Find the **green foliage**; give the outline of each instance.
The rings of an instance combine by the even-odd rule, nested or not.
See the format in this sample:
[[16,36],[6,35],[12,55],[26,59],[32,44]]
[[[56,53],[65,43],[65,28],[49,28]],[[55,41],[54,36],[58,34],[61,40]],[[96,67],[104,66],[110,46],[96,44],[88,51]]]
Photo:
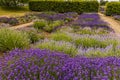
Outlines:
[[50,37],[54,40],[59,41],[64,41],[71,42],[72,41],[72,37],[67,35],[68,34],[62,33],[54,33],[50,35],[52,36]]
[[39,34],[38,34],[35,32],[30,31],[29,30],[28,35],[30,39],[31,43],[35,43],[35,42],[39,41],[40,37]]
[[81,38],[83,37],[79,38],[74,41],[77,47],[81,46],[85,48],[93,47],[94,48],[99,48],[97,47],[102,48],[104,48],[110,45],[112,45],[114,49],[119,43],[120,42],[116,39],[112,39],[100,40],[94,38],[86,37]]
[[25,3],[29,1],[30,0],[0,0],[0,5],[4,7],[19,7],[21,3]]
[[30,41],[27,34],[22,32],[17,31],[8,29],[0,29],[0,51],[4,51],[2,52],[10,50],[17,48],[19,48],[23,49],[28,47],[30,42]]
[[34,28],[39,29],[43,29],[47,24],[48,23],[44,20],[42,20],[34,22],[34,26],[33,24]]
[[89,38],[85,37],[87,38],[80,38],[75,40],[76,47],[77,46],[81,46],[85,48],[94,47],[94,48],[97,47],[105,48],[107,45],[107,43],[102,41],[96,40],[98,39]]
[[120,15],[120,2],[110,2],[106,4],[106,15],[110,16],[111,15]]
[[[99,49],[94,49],[90,50],[84,54],[84,56],[91,57],[102,57],[115,56],[117,57],[120,56],[119,52],[118,54],[117,52],[119,51],[120,51],[120,50],[115,50],[117,51],[115,54],[115,51],[109,46],[104,49],[103,50]],[[109,49],[109,47],[110,47],[110,48]],[[107,50],[107,48],[108,48],[108,49]]]
[[37,48],[43,49],[47,49],[53,51],[63,52],[72,56],[75,56],[77,54],[77,50],[75,46],[73,44],[65,42],[61,41],[63,42],[53,41],[51,41],[47,40],[49,41],[44,41],[37,44],[36,47]]
[[99,4],[97,1],[52,1],[54,0],[50,1],[45,1],[33,0],[29,2],[29,9],[33,11],[48,11],[63,12],[75,12],[79,13],[86,12],[98,12]]
[[100,0],[100,4],[101,6],[105,6],[106,4],[107,2],[108,4],[108,1]]
[[105,47],[107,48],[88,48],[88,52],[87,50],[85,54],[80,54],[88,57],[105,57],[112,56],[119,57],[120,55],[120,50],[118,46],[114,47],[110,45],[110,46]]
[[57,20],[58,21],[49,22],[44,28],[45,31],[50,32],[51,32],[56,28],[62,25],[63,25],[63,21]]
[[79,26],[74,26],[70,27],[72,28],[74,33],[81,34],[87,34],[91,35],[102,34],[107,34],[111,31],[106,30],[108,29],[97,28],[99,29],[94,28],[90,28],[88,27],[82,28]]
[[58,27],[62,25],[63,25],[63,21],[58,20],[56,21],[48,21],[42,20],[40,21],[36,21],[34,24],[34,28],[38,29],[39,30],[43,30],[48,32],[52,32],[54,30]]

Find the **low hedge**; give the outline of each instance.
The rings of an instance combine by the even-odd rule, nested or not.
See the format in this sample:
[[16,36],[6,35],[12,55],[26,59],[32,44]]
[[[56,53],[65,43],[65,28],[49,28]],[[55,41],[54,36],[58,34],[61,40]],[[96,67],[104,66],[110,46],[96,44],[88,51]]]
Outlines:
[[65,12],[75,12],[79,13],[86,12],[98,12],[99,7],[99,3],[96,1],[39,1],[37,0],[33,1],[33,0],[29,2],[29,9],[33,11],[53,11],[62,13]]
[[110,2],[106,4],[106,15],[110,16],[111,15],[120,15],[120,2]]

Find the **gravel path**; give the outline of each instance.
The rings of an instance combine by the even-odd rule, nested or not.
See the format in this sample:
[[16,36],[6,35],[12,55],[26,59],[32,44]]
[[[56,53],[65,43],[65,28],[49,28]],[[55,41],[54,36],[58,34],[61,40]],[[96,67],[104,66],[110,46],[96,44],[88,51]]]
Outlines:
[[102,20],[103,20],[108,23],[111,28],[115,30],[113,31],[117,32],[115,33],[118,34],[120,35],[120,22],[117,21],[110,17],[106,16],[103,14],[99,13],[100,16]]
[[33,22],[28,23],[24,24],[11,27],[9,28],[12,29],[17,29],[27,27],[33,25]]

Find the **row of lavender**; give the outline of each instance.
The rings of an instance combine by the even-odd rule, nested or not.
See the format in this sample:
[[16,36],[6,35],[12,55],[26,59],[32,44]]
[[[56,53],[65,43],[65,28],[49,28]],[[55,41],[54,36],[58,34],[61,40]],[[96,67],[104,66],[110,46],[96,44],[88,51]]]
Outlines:
[[77,57],[72,58],[68,55],[56,52],[52,52],[45,50],[41,50],[37,49],[33,50],[33,49],[28,50],[24,50],[24,51],[16,49],[4,57],[0,59],[0,80],[119,80],[120,78],[120,71],[119,73],[120,65],[120,58],[113,57],[99,58],[89,58],[77,56]]
[[77,12],[71,12],[65,13],[61,14],[63,13],[48,12],[45,12],[41,13],[29,13],[22,16],[10,17],[0,17],[0,23],[8,24],[9,26],[13,26],[21,24],[27,23],[40,19],[46,19],[50,21],[53,20],[51,21],[56,20],[70,21],[79,14],[75,13]]
[[[99,28],[99,27],[101,28],[105,28],[109,30],[111,30],[107,23],[101,20],[98,14],[97,13],[85,14],[78,15],[76,12],[60,13],[50,12],[44,12],[42,13],[30,13],[23,16],[17,17],[0,17],[0,25],[3,26],[11,26],[27,23],[32,21],[41,20],[39,19],[44,19],[48,21],[53,21],[60,20],[65,22],[69,22],[73,21],[71,25],[76,26],[86,27]],[[3,24],[4,23],[6,24]]]
[[110,28],[107,23],[100,19],[100,16],[97,14],[92,14],[94,13],[90,14],[83,14],[78,17],[78,19],[73,22],[73,25],[77,26],[88,27],[92,27],[95,28],[93,27],[100,28],[98,27],[105,28],[110,29]]
[[[70,13],[51,13],[33,14],[40,20],[34,21],[36,22],[33,26],[28,29],[29,28],[25,28],[21,31],[29,31],[29,29],[35,29],[33,30],[35,31],[32,30],[32,35],[30,31],[28,37],[25,33],[23,37],[21,37],[23,32],[19,31],[19,32],[12,30],[6,30],[2,29],[2,33],[0,29],[1,34],[5,34],[5,37],[1,35],[0,36],[0,42],[1,40],[0,47],[1,45],[0,50],[4,49],[5,50],[10,49],[8,50],[14,49],[16,50],[6,53],[5,53],[3,57],[0,57],[0,80],[111,80],[116,80],[120,79],[119,71],[120,67],[120,61],[119,57],[120,47],[119,48],[120,42],[119,37],[115,36],[115,34],[111,33],[112,29],[108,26],[108,24],[100,19],[99,15],[95,13],[85,14],[79,15],[73,12],[68,12]],[[62,21],[66,24],[65,25],[60,27],[57,31],[49,33],[45,29],[57,24],[57,26],[59,22],[58,20]],[[31,49],[25,50],[15,49],[16,48],[23,48],[21,49],[29,48],[33,48]],[[36,35],[41,35],[42,33],[42,38],[38,39],[37,39]],[[116,56],[118,57],[108,57],[110,56]],[[8,43],[5,42],[8,41]],[[43,24],[42,26],[40,25]],[[40,48],[38,49],[35,48]]]

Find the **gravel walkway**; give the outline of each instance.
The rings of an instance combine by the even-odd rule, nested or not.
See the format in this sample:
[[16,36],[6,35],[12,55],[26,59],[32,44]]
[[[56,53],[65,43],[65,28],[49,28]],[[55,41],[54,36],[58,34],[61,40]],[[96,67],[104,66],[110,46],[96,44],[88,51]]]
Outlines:
[[111,28],[115,30],[114,31],[117,33],[115,34],[119,34],[120,36],[120,22],[115,20],[112,18],[108,16],[106,16],[103,14],[99,13],[100,16],[102,20],[103,20],[108,23]]
[[17,29],[27,27],[33,25],[33,22],[28,23],[24,24],[11,27],[9,28],[12,29]]

